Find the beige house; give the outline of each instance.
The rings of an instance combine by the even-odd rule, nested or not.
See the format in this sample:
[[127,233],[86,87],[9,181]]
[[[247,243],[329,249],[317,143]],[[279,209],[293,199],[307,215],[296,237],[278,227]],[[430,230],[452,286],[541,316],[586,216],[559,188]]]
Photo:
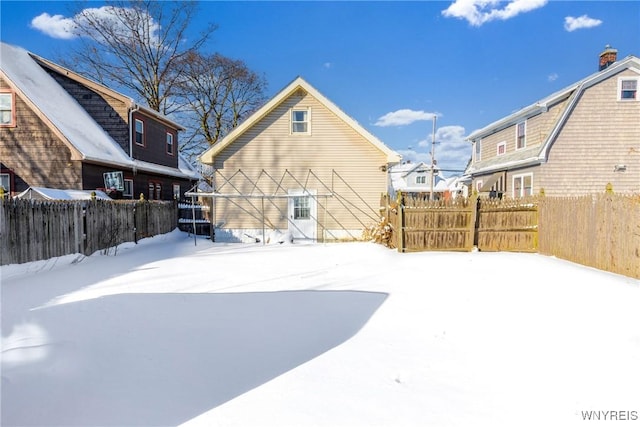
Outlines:
[[341,110],[302,78],[296,78],[265,105],[225,137],[200,156],[200,162],[211,166],[214,192],[209,194],[213,199],[212,222],[216,225],[215,240],[243,241],[247,236],[269,240],[269,235],[280,233],[290,239],[301,239],[327,241],[360,239],[364,229],[378,222],[380,197],[388,188],[388,168],[401,160],[398,155]]
[[466,172],[472,179],[473,189],[481,194],[502,194],[508,198],[540,193],[542,189],[546,195],[580,195],[604,192],[608,183],[616,193],[640,193],[640,58],[631,55],[617,62],[617,51],[607,46],[600,56],[600,70],[568,87],[472,133],[467,139],[473,144],[473,159]]

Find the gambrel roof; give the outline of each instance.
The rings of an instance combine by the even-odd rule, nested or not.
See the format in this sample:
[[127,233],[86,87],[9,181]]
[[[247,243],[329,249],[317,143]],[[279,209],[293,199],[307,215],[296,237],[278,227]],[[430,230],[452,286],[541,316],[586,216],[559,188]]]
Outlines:
[[93,118],[43,67],[51,68],[75,79],[82,79],[83,84],[87,84],[94,89],[99,89],[129,103],[129,108],[142,110],[146,114],[159,119],[179,130],[184,130],[181,126],[172,122],[158,113],[138,105],[130,98],[99,84],[82,77],[71,71],[29,52],[22,48],[0,42],[0,75],[20,97],[70,149],[72,159],[131,168],[154,173],[192,179],[197,178],[197,174],[182,168],[178,169],[132,159],[122,148]]
[[521,150],[475,163],[470,165],[466,173],[487,173],[501,169],[527,166],[546,162],[551,148],[560,131],[573,111],[584,91],[608,78],[630,68],[640,75],[640,58],[632,55],[612,64],[608,67],[585,78],[532,104],[471,133],[467,138],[468,141],[475,141],[521,122],[535,115],[546,112],[550,106],[563,101],[568,101],[562,112],[552,125],[548,135],[541,145]]
[[389,163],[396,163],[400,161],[400,155],[391,149],[369,132],[313,87],[301,77],[298,77],[277,94],[268,102],[223,138],[202,154],[199,158],[202,163],[209,164],[213,163],[213,158],[240,136],[257,123],[292,95],[299,89],[303,89],[350,127],[363,137],[365,140],[385,154]]

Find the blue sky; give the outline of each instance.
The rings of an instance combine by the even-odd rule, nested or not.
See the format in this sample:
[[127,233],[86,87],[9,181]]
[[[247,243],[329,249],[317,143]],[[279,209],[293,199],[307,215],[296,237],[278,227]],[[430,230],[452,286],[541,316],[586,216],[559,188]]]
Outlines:
[[[390,147],[414,161],[430,161],[433,115],[437,115],[436,160],[443,169],[463,169],[470,156],[470,144],[463,139],[471,132],[571,84],[597,71],[599,53],[609,44],[618,50],[618,59],[630,55],[640,56],[640,1],[457,0],[396,2],[386,1],[307,1],[291,2],[203,1],[194,32],[210,21],[219,26],[207,50],[245,61],[252,70],[265,75],[271,97],[298,76],[302,77]],[[60,32],[61,24],[71,17],[71,2],[53,1],[28,2],[1,0],[0,5],[0,39],[52,60],[59,59],[74,41]],[[88,2],[89,7],[99,7],[104,2]]]

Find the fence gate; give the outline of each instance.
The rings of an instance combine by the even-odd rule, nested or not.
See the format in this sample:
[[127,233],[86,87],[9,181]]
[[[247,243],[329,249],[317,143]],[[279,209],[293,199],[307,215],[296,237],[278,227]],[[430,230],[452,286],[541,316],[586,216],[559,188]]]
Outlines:
[[478,203],[478,218],[476,242],[479,251],[503,251],[526,252],[537,252],[538,248],[538,200],[534,197],[515,199],[480,199]]
[[476,213],[476,198],[472,197],[468,199],[461,198],[445,200],[426,200],[425,198],[401,194],[399,201],[397,222],[398,226],[397,235],[398,242],[397,247],[400,252],[427,251],[471,251],[474,244],[474,232]]

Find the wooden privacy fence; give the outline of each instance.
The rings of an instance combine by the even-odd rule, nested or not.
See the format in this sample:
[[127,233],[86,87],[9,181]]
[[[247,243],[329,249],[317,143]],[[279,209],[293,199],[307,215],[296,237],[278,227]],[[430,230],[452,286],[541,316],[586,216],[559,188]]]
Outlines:
[[381,199],[382,222],[372,236],[375,240],[401,252],[435,250],[471,250],[475,244],[480,251],[539,252],[600,269],[640,279],[640,195],[599,194],[580,197],[548,197],[538,196],[516,199],[477,199],[473,197],[466,203],[455,204],[451,202],[430,202],[402,195],[395,201],[384,195]]
[[390,228],[392,235],[391,239],[395,238],[395,246],[399,251],[404,252],[431,250],[468,251],[472,249],[474,244],[474,233],[476,209],[475,204],[475,198],[466,199],[462,198],[445,200],[428,200],[422,197],[400,193],[396,202],[389,204],[386,215],[390,224]]
[[538,197],[528,197],[515,199],[478,199],[478,219],[476,233],[476,243],[479,250],[488,251],[536,252],[538,248]]
[[89,255],[97,251],[114,247],[121,243],[137,241],[137,239],[169,232],[177,227],[177,206],[175,202],[142,201],[56,201],[12,199],[0,202],[0,265],[29,262],[75,253],[79,253]]
[[640,195],[599,194],[590,196],[566,198],[560,197],[544,197],[539,200],[540,211],[539,252],[547,255],[551,255],[588,266],[640,279]]

